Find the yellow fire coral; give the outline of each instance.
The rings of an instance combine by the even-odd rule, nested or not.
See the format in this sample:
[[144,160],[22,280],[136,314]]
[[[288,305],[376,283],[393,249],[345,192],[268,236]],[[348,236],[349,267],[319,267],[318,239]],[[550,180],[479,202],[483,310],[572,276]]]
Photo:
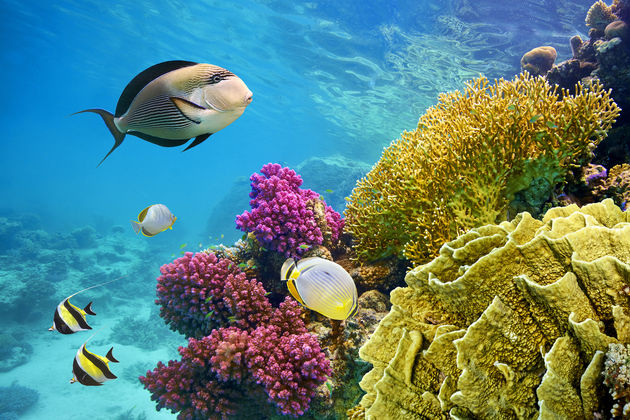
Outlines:
[[616,19],[616,17],[613,13],[610,7],[603,1],[599,0],[592,5],[589,9],[585,21],[587,26],[595,29],[599,31],[603,32],[607,25]]
[[505,217],[509,202],[521,191],[538,192],[538,200],[543,201],[554,186],[561,182],[570,167],[588,160],[592,149],[601,141],[619,113],[619,109],[598,81],[589,87],[577,86],[575,95],[552,88],[543,78],[533,78],[525,72],[510,81],[500,80],[491,85],[484,76],[470,82],[463,93],[457,92],[440,95],[438,104],[430,108],[420,119],[416,130],[404,133],[384,151],[380,160],[366,176],[358,182],[350,198],[346,212],[346,228],[354,234],[359,259],[370,260],[391,256],[406,257],[416,263],[425,262],[434,255],[440,246],[464,230],[497,221]]
[[367,393],[361,401],[367,419],[427,419],[456,418],[497,419],[535,418],[592,418],[594,413],[606,411],[602,394],[606,392],[601,375],[604,365],[604,355],[610,344],[630,342],[630,296],[624,292],[630,285],[630,212],[624,212],[609,199],[580,208],[575,205],[550,209],[540,221],[523,212],[512,221],[473,229],[441,248],[440,255],[428,264],[413,269],[405,276],[408,287],[395,289],[391,295],[392,308],[360,351],[360,356],[374,366],[359,383]]

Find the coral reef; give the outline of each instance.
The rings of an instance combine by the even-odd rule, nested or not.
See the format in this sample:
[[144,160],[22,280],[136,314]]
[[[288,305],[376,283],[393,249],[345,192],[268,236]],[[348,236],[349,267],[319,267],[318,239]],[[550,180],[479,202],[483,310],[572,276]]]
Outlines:
[[157,278],[157,298],[155,303],[160,306],[160,315],[173,331],[177,331],[186,336],[199,338],[208,334],[214,329],[225,326],[232,325],[247,329],[254,327],[259,323],[268,321],[272,310],[271,305],[266,297],[262,284],[253,279],[249,279],[231,259],[219,259],[213,252],[187,253],[184,256],[160,268],[161,275]]
[[255,173],[250,177],[252,187],[250,203],[252,210],[237,216],[236,224],[239,229],[246,232],[253,232],[260,243],[267,248],[283,254],[287,257],[300,257],[310,246],[319,245],[332,246],[337,242],[343,229],[344,222],[340,215],[336,212],[314,191],[301,189],[302,179],[291,169],[270,163],[263,166],[261,174]]
[[616,19],[616,17],[610,8],[604,1],[600,0],[595,2],[588,11],[585,20],[587,26],[599,33],[603,33],[607,25]]
[[541,46],[535,48],[524,54],[521,60],[521,69],[526,71],[535,76],[544,74],[552,68],[557,56],[556,50],[550,46]]
[[630,289],[630,213],[621,211],[610,199],[580,208],[575,205],[550,209],[540,221],[523,212],[512,221],[473,229],[444,245],[434,260],[409,272],[406,277],[408,287],[395,289],[391,295],[392,309],[360,352],[361,357],[373,364],[373,369],[362,378],[361,387],[368,392],[361,401],[367,419],[484,418],[591,418],[595,412],[607,411],[604,386],[601,373],[604,368],[604,354],[611,344],[630,342],[630,294],[625,292]]
[[501,80],[491,84],[483,77],[470,82],[463,93],[457,92],[441,95],[438,104],[427,111],[420,119],[416,130],[405,133],[384,150],[382,157],[366,177],[358,182],[346,210],[346,225],[356,241],[356,251],[360,261],[373,260],[390,256],[405,257],[418,264],[434,256],[441,245],[466,229],[497,221],[524,208],[539,208],[557,184],[563,181],[570,168],[589,162],[593,148],[603,139],[620,111],[608,94],[597,81],[587,88],[579,84],[574,95],[552,88],[543,78],[534,78],[524,73],[510,81]]
[[12,333],[2,332],[0,335],[0,372],[5,372],[27,362],[33,351],[32,346],[24,339],[23,334],[16,332],[15,335],[22,335],[21,339],[19,341]]
[[[166,408],[179,413],[178,418],[206,419],[234,415],[244,418],[259,418],[262,411],[274,414],[297,416],[304,414],[320,386],[333,371],[315,336],[307,332],[298,303],[287,297],[277,308],[273,308],[261,283],[247,277],[234,262],[226,258],[219,258],[212,251],[194,254],[190,253],[161,268],[161,275],[158,280],[156,304],[161,305],[160,314],[171,327],[189,337],[188,346],[179,348],[181,360],[172,360],[166,365],[161,363],[152,371],[139,379],[151,393],[159,409]],[[257,405],[264,408],[250,412]],[[268,407],[265,400],[272,404]]]
[[10,387],[0,387],[0,418],[9,420],[10,419],[18,419],[20,414],[26,411],[31,407],[36,404],[39,398],[39,394],[36,390],[22,386],[14,382]]
[[[613,417],[630,418],[630,344],[610,343],[604,364],[604,370],[602,374],[604,377],[604,383],[609,389],[610,395],[615,401],[610,413]],[[626,331],[630,331],[630,325],[626,325]]]

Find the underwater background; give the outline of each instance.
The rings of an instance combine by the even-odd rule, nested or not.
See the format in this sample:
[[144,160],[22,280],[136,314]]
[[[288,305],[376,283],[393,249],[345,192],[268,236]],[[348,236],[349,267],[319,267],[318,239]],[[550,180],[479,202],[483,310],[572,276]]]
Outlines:
[[[0,1],[0,71],[5,86],[0,117],[3,129],[0,153],[0,381],[0,418],[55,419],[174,418],[167,410],[158,411],[137,378],[157,363],[178,357],[177,346],[186,344],[184,337],[168,329],[156,313],[155,282],[160,266],[184,254],[222,243],[229,245],[242,236],[233,219],[249,207],[250,175],[271,161],[294,169],[303,177],[305,187],[317,191],[341,214],[356,181],[367,173],[389,143],[417,125],[418,117],[437,102],[438,94],[464,88],[464,82],[479,76],[510,79],[519,72],[523,53],[543,44],[556,48],[559,62],[571,57],[570,36],[589,37],[584,18],[593,1],[542,0],[348,1],[128,1]],[[112,137],[98,116],[69,114],[87,108],[113,109],[125,85],[144,68],[166,60],[187,60],[221,65],[241,78],[253,92],[253,101],[240,118],[196,148],[183,153],[180,148],[162,148],[130,136],[100,167],[96,166],[112,145]],[[111,366],[119,379],[97,388],[71,384],[73,355],[92,332],[64,336],[48,330],[57,303],[80,289],[120,277],[124,278],[72,298],[80,308],[92,299],[95,313],[90,350],[102,355],[112,346],[119,363]],[[144,207],[162,202],[178,217],[172,229],[151,238],[135,235],[129,224]]]

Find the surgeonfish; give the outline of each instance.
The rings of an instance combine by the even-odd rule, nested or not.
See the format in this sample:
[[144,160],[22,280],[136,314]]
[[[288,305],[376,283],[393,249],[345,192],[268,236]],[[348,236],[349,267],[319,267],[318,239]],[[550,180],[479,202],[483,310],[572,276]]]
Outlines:
[[73,377],[70,381],[70,383],[78,382],[87,386],[99,386],[109,380],[118,378],[109,370],[109,362],[119,363],[113,356],[113,346],[108,352],[105,357],[92,353],[85,348],[87,341],[78,349],[73,362]]
[[131,224],[136,234],[137,234],[141,231],[144,236],[151,237],[168,229],[172,229],[172,226],[177,219],[164,204],[155,204],[147,207],[140,212],[138,216],[138,221],[131,221]]
[[189,149],[203,142],[212,134],[226,127],[242,115],[245,109],[252,101],[252,93],[241,79],[229,71],[216,65],[186,61],[167,61],[155,65],[143,71],[133,78],[123,91],[118,101],[114,115],[103,109],[86,109],[73,114],[92,112],[101,116],[115,140],[115,144],[101,161],[99,165],[121,144],[127,134],[133,135],[149,142],[165,147],[181,146],[192,138],[196,138],[185,150]]
[[355,315],[358,309],[358,300],[356,286],[351,276],[337,263],[318,257],[303,258],[297,262],[290,258],[286,260],[281,269],[281,279],[286,280],[289,291],[294,298],[302,305],[332,319],[343,320]]
[[119,279],[119,278],[112,280],[89,287],[79,291],[65,298],[56,308],[53,319],[53,324],[49,329],[49,331],[57,331],[63,334],[72,334],[79,331],[83,331],[92,329],[88,324],[86,320],[86,314],[92,315],[96,315],[92,309],[92,302],[88,303],[83,310],[70,303],[68,300],[78,294],[93,288],[105,285]]

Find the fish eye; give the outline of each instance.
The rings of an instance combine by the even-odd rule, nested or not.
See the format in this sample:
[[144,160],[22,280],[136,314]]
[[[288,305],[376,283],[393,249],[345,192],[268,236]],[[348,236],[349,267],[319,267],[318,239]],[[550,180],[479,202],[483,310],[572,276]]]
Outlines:
[[222,79],[220,75],[216,74],[211,77],[211,83],[217,83],[221,81]]

